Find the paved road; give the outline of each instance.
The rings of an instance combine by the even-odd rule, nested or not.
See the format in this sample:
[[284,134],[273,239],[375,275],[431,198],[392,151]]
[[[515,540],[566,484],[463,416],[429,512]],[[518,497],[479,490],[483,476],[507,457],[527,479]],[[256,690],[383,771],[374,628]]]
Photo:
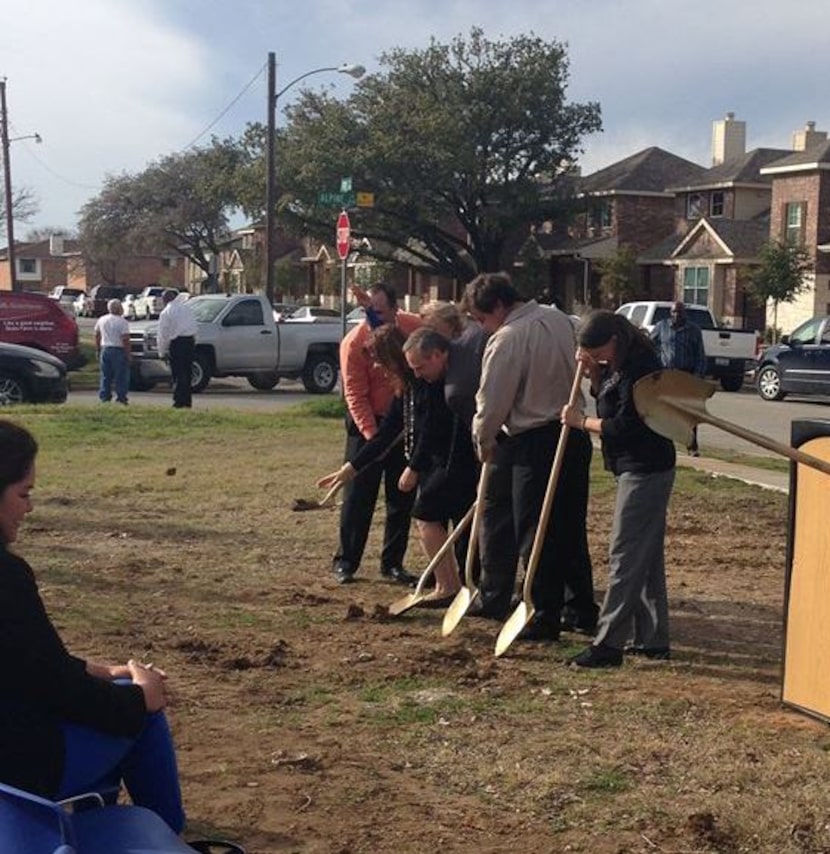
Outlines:
[[[791,424],[793,420],[814,419],[830,422],[830,399],[823,397],[789,397],[779,402],[764,402],[750,386],[740,392],[734,393],[718,391],[707,404],[707,410],[711,414],[786,445],[790,445]],[[707,446],[728,449],[750,454],[775,455],[761,447],[733,436],[716,427],[702,425],[699,430],[700,443],[704,453]]]
[[[276,411],[311,400],[320,399],[319,395],[308,394],[301,382],[283,380],[273,391],[261,392],[253,390],[245,379],[237,378],[226,378],[221,380],[213,379],[205,391],[193,396],[193,408],[200,410],[219,408],[230,408],[243,411]],[[160,384],[150,392],[129,392],[130,406],[172,406],[172,396],[169,386]],[[84,405],[99,405],[96,391],[70,391],[68,403]],[[334,393],[339,393],[339,385]]]

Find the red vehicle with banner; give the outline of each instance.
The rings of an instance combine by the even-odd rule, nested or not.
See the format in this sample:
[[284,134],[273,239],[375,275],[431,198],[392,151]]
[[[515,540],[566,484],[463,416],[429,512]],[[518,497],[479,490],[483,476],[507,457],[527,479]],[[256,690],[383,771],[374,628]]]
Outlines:
[[34,348],[54,355],[66,364],[68,369],[80,367],[85,361],[79,349],[79,332],[77,322],[62,309],[58,301],[42,294],[19,292],[0,292],[0,341]]

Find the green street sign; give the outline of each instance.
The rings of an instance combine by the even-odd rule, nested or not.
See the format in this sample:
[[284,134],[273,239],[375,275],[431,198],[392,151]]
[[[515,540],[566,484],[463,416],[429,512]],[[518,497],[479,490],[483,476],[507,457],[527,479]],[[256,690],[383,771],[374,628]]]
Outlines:
[[356,206],[356,198],[354,193],[348,191],[346,192],[319,192],[317,201],[319,205],[324,206],[349,208]]

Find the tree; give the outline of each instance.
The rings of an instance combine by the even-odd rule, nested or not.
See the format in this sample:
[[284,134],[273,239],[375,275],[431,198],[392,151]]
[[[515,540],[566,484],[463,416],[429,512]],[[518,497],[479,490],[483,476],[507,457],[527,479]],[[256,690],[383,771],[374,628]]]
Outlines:
[[245,167],[246,151],[235,141],[213,139],[210,146],[166,156],[151,164],[143,172],[133,175],[108,176],[100,193],[82,208],[79,229],[82,251],[88,260],[102,269],[127,254],[155,254],[166,251],[175,252],[189,259],[210,276],[211,257],[218,254],[222,239],[227,235],[229,215],[239,206],[237,195],[238,172]]
[[631,245],[621,245],[612,257],[594,262],[600,273],[600,285],[604,302],[611,305],[616,306],[627,301],[636,295],[639,275],[639,269],[636,261],[637,253]]
[[[280,209],[286,220],[322,239],[331,240],[335,212],[317,203],[320,192],[339,189],[341,177],[351,176],[355,190],[374,192],[375,206],[352,212],[353,236],[368,238],[373,256],[389,261],[402,252],[424,269],[466,281],[479,272],[509,267],[530,223],[560,211],[557,193],[550,192],[550,186],[576,159],[584,136],[601,129],[599,105],[565,103],[568,63],[564,45],[524,35],[505,41],[488,41],[480,29],[472,29],[468,41],[459,36],[446,46],[433,40],[425,50],[394,49],[380,56],[385,71],[360,80],[347,101],[339,102],[324,92],[305,91],[287,111],[288,124],[278,135]],[[261,129],[251,126],[247,141],[262,137]],[[247,202],[251,214],[256,198]]]
[[[12,192],[12,214],[14,221],[23,223],[28,222],[38,213],[39,209],[37,198],[32,190],[26,187],[22,187]],[[5,211],[4,207],[0,217],[0,234],[5,238],[6,234]],[[14,243],[17,244],[17,238]]]
[[752,300],[764,307],[770,300],[773,304],[773,335],[777,340],[777,315],[779,302],[790,303],[807,288],[806,274],[812,270],[812,262],[806,249],[801,245],[779,240],[765,242],[759,253],[760,264],[751,274],[747,283],[747,292]]

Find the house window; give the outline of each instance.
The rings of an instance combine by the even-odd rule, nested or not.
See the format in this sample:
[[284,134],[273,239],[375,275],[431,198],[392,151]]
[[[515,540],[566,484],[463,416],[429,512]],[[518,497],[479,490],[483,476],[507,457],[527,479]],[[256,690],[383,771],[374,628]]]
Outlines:
[[711,193],[710,204],[710,215],[713,217],[722,217],[724,214],[724,191],[714,191]]
[[35,274],[37,271],[37,263],[36,259],[22,258],[18,260],[18,271],[22,274]]
[[708,305],[709,287],[709,267],[686,267],[684,271],[683,294],[683,300],[685,304],[700,305]]
[[687,197],[687,219],[694,219],[699,218],[705,214],[705,199],[700,193],[690,193]]
[[600,224],[603,229],[611,229],[613,221],[613,209],[611,201],[605,201],[600,210]]
[[806,206],[805,202],[786,203],[784,213],[784,235],[786,242],[795,245],[803,245],[804,241],[804,229]]
[[174,259],[167,257],[161,259],[162,263],[162,267],[168,269],[172,268],[174,264]]

